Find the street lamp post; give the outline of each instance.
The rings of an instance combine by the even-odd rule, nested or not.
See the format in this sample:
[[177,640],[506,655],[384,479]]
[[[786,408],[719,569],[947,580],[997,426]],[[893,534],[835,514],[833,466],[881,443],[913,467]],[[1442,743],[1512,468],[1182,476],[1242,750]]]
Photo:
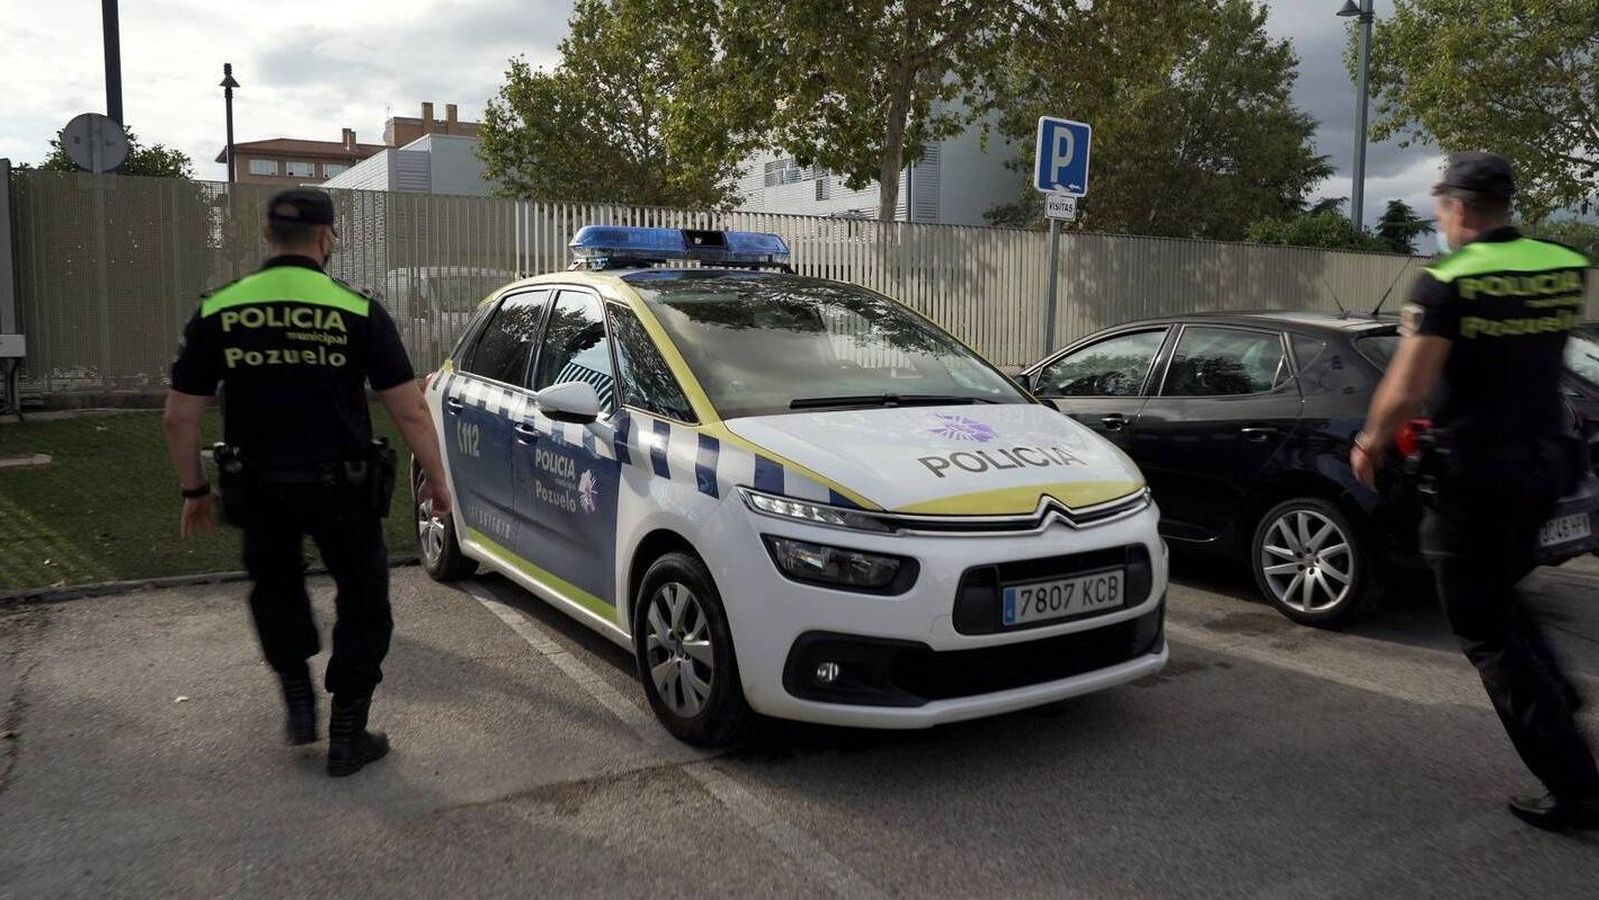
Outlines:
[[1363,228],[1364,187],[1368,122],[1370,50],[1372,30],[1374,19],[1373,0],[1347,0],[1337,15],[1346,18],[1357,18],[1360,25],[1357,121],[1357,132],[1350,216],[1357,229]]
[[224,78],[219,84],[224,90],[226,117],[226,144],[227,182],[232,183],[235,179],[234,137],[233,118],[233,91],[241,85],[233,78],[231,63],[224,63]]
[[102,16],[107,116],[115,121],[120,125],[124,124],[123,115],[118,4],[116,0],[102,0]]

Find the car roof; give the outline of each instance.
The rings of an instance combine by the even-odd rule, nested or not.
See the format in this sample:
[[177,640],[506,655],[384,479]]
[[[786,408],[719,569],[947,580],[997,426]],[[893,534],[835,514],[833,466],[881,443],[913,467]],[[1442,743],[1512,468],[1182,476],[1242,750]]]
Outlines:
[[1266,326],[1312,332],[1328,332],[1346,334],[1364,331],[1391,328],[1397,324],[1397,316],[1390,314],[1343,313],[1297,310],[1254,310],[1204,313],[1190,313],[1129,322],[1116,326],[1117,329],[1150,325],[1179,324],[1230,324]]

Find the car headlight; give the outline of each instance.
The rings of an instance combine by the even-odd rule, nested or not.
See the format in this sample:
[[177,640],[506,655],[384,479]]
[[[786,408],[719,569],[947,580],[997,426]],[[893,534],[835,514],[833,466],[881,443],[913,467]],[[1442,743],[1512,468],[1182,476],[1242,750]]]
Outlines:
[[894,556],[842,548],[789,538],[767,535],[764,539],[774,563],[787,576],[796,581],[847,590],[889,594],[904,593],[914,581],[919,567],[915,560]]
[[752,510],[766,515],[803,521],[814,524],[846,529],[879,533],[892,533],[894,528],[879,518],[870,514],[828,505],[761,493],[745,488],[740,491],[745,502]]

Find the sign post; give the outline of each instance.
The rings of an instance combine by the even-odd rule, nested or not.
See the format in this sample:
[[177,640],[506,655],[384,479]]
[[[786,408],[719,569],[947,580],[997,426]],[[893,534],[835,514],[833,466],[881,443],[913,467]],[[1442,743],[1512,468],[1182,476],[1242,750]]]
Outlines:
[[1035,189],[1045,194],[1045,213],[1050,225],[1048,278],[1045,333],[1043,339],[1043,352],[1046,356],[1053,349],[1057,319],[1059,256],[1059,223],[1076,219],[1076,199],[1087,194],[1092,131],[1091,125],[1067,119],[1045,116],[1039,118],[1035,152]]

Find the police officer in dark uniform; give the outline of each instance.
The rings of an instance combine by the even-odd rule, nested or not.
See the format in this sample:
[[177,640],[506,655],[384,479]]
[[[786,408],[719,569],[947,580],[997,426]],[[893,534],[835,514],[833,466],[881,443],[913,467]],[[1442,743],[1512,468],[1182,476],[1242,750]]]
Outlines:
[[1507,223],[1515,182],[1507,159],[1475,151],[1453,155],[1435,192],[1438,234],[1446,254],[1422,274],[1404,311],[1401,343],[1373,400],[1365,429],[1355,440],[1350,459],[1358,477],[1370,487],[1396,429],[1442,386],[1443,395],[1432,415],[1444,455],[1420,538],[1449,623],[1477,670],[1518,754],[1547,788],[1547,795],[1510,799],[1511,812],[1540,828],[1599,828],[1599,768],[1573,714],[1581,701],[1514,588],[1530,570],[1538,532],[1562,495],[1575,489],[1587,464],[1585,448],[1572,436],[1560,389],[1567,332],[1583,317],[1587,258],[1559,244],[1524,237]]
[[185,537],[211,529],[213,493],[201,461],[200,418],[208,399],[221,384],[225,442],[217,451],[224,516],[243,530],[244,564],[253,581],[249,603],[265,658],[280,677],[291,745],[317,741],[316,699],[307,660],[321,649],[304,580],[302,537],[311,536],[336,584],[337,622],[324,686],[332,694],[327,771],[334,776],[349,775],[388,752],[387,737],[366,731],[368,711],[392,633],[386,552],[381,521],[393,483],[393,453],[373,442],[365,385],[377,391],[425,474],[434,512],[449,512],[449,501],[432,422],[393,321],[378,301],[323,272],[334,246],[334,206],[325,192],[300,188],[279,193],[269,204],[264,236],[274,252],[258,271],[204,296],[188,324],[173,370],[163,423],[184,499],[180,531]]

